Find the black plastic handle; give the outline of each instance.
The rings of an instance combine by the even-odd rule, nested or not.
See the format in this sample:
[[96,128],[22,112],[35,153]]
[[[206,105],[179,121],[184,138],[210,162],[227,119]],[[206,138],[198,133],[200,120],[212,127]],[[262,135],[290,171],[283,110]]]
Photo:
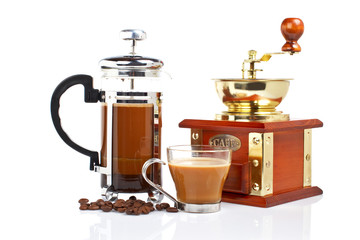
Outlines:
[[60,99],[62,95],[66,90],[75,85],[80,84],[84,85],[84,102],[90,102],[95,103],[100,100],[100,95],[99,90],[93,88],[93,80],[91,76],[85,75],[76,75],[69,77],[62,81],[55,89],[51,99],[51,114],[54,125],[57,132],[64,142],[69,146],[75,150],[90,157],[90,170],[94,170],[94,166],[99,166],[99,156],[98,152],[88,150],[80,146],[71,140],[63,129],[61,125],[61,120],[59,114],[60,103]]

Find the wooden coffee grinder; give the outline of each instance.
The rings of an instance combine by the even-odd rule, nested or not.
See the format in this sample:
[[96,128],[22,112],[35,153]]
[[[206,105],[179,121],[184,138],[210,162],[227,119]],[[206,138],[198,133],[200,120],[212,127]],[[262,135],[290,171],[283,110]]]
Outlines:
[[281,103],[288,90],[291,79],[257,79],[255,64],[270,60],[273,55],[298,53],[302,50],[297,41],[303,33],[304,27],[302,20],[297,18],[286,18],[281,25],[281,31],[286,41],[281,52],[264,54],[260,59],[256,58],[256,51],[249,50],[249,58],[244,60],[242,67],[242,79],[215,79],[216,90],[223,103],[228,107],[228,111],[217,114],[215,120],[197,120],[185,119],[178,125],[182,128],[191,128],[191,144],[217,145],[230,147],[233,151],[232,162],[228,178],[224,186],[222,201],[261,207],[269,207],[296,200],[322,194],[322,189],[311,185],[311,165],[312,157],[311,152],[312,128],[322,127],[323,123],[317,119],[291,120],[288,114],[284,114],[280,111],[276,111],[275,107]]

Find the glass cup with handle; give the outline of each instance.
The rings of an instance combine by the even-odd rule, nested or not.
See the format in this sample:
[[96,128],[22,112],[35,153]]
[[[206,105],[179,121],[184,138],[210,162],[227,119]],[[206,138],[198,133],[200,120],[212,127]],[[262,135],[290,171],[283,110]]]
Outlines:
[[228,174],[230,166],[232,153],[229,148],[223,147],[204,145],[181,145],[177,146],[171,146],[167,148],[167,154],[169,169],[176,188],[177,198],[175,198],[169,194],[159,185],[154,183],[148,178],[146,173],[149,166],[155,163],[161,163],[165,165],[166,163],[159,159],[155,158],[150,159],[143,165],[142,172],[144,179],[153,187],[160,191],[174,202],[177,209],[187,212],[204,213],[216,212],[220,210],[220,205],[223,186]]

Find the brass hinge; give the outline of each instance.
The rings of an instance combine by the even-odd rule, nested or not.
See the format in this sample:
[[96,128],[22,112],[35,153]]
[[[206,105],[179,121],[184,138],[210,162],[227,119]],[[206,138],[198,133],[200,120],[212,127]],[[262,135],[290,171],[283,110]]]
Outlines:
[[311,186],[311,165],[312,155],[311,157],[312,151],[312,129],[304,129],[304,166],[303,183],[303,187],[307,187]]
[[250,195],[263,196],[268,195],[273,193],[273,143],[274,139],[273,137],[273,133],[249,133],[249,145],[248,158],[250,166]]
[[191,145],[201,145],[203,144],[202,129],[191,129]]

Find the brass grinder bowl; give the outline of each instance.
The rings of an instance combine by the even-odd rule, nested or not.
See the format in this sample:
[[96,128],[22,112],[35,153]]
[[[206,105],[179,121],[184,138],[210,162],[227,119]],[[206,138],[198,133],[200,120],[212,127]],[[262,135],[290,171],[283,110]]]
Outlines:
[[230,79],[215,79],[216,90],[219,97],[228,108],[228,115],[268,115],[272,115],[281,114],[281,112],[276,112],[275,108],[280,104],[287,94],[291,79]]

